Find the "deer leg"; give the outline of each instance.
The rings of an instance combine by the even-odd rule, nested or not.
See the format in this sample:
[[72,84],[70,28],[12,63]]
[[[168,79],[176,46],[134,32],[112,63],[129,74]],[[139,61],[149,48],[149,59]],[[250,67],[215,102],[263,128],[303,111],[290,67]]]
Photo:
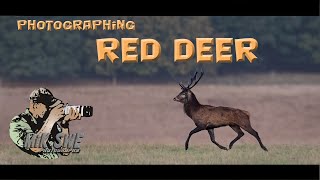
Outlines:
[[238,125],[230,125],[230,126],[238,135],[235,139],[231,141],[229,145],[229,149],[231,149],[234,143],[240,139],[244,134]]
[[187,139],[185,143],[185,150],[187,150],[188,149],[189,141],[192,135],[198,132],[204,130],[202,128],[196,127],[195,129],[191,130]]
[[245,126],[246,127],[240,127],[255,137],[258,141],[260,145],[263,150],[268,151],[267,149],[263,144],[259,136],[257,131],[255,131],[250,125],[249,127]]
[[215,141],[214,130],[215,129],[208,129],[208,132],[210,136],[211,141],[215,144],[221,149],[225,150],[229,150],[227,148],[221,145]]

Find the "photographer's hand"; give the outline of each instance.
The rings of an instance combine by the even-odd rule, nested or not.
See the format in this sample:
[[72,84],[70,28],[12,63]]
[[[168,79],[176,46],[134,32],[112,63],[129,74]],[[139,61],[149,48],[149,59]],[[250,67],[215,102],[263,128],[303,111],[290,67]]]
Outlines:
[[76,110],[72,108],[70,108],[69,114],[65,116],[64,121],[68,122],[71,121],[76,120],[80,120],[81,118],[81,117],[80,113]]
[[48,118],[50,121],[55,122],[56,122],[61,119],[64,115],[64,108],[62,102],[60,101],[59,103],[55,103],[55,105],[52,110],[51,110],[49,115]]

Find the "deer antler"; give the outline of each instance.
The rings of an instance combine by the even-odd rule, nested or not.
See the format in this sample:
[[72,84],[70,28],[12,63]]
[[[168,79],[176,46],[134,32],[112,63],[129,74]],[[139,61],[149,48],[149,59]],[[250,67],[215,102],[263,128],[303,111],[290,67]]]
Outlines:
[[187,90],[193,88],[199,81],[202,77],[204,73],[202,68],[201,71],[199,78],[197,79],[198,72],[196,71],[192,77],[191,77],[190,81],[189,81],[187,86],[183,85],[183,84],[181,81],[179,84],[182,90]]
[[[197,71],[191,79],[189,84],[187,88],[190,89],[191,89],[199,82],[202,77],[204,73],[202,69],[200,75],[200,76],[196,81],[196,78],[198,73]],[[195,80],[195,82],[191,87],[191,85]]]
[[197,70],[191,78],[189,82],[188,81],[188,85],[187,88],[190,89],[190,87],[192,84],[196,79],[198,73]]
[[181,81],[179,84],[182,90],[187,89],[182,83]]

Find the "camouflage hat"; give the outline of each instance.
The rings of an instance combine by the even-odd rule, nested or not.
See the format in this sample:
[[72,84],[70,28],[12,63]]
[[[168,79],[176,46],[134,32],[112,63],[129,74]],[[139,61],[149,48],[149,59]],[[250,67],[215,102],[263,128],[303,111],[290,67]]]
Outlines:
[[54,97],[50,90],[40,87],[42,88],[36,89],[30,94],[29,99],[31,100],[35,103],[42,103],[48,106],[49,106],[55,103],[58,99]]

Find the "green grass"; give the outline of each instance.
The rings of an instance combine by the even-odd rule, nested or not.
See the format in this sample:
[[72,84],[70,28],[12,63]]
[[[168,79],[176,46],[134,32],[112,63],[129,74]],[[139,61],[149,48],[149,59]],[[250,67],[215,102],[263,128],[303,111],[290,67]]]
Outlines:
[[45,160],[33,157],[19,150],[17,147],[9,145],[0,145],[0,163],[3,164],[320,164],[320,146],[315,146],[277,145],[269,146],[269,152],[264,151],[257,145],[235,145],[230,151],[224,151],[219,149],[213,145],[191,145],[188,151],[185,151],[183,146],[167,145],[131,145],[127,144],[119,145],[111,144],[109,145],[89,145],[83,146],[79,154],[74,154],[54,160]]

